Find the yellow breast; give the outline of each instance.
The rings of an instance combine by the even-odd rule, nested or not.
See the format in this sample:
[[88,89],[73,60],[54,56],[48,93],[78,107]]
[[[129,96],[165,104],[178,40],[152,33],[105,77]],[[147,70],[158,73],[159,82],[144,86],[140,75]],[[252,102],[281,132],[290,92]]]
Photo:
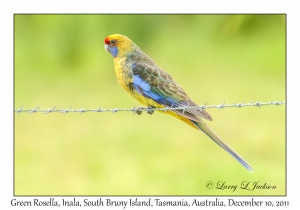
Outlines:
[[160,107],[162,108],[163,106],[157,103],[151,99],[150,98],[146,98],[137,92],[134,88],[132,89],[129,88],[129,84],[132,83],[133,83],[133,77],[128,76],[131,74],[130,64],[129,66],[126,62],[127,58],[125,57],[121,57],[123,58],[115,58],[114,61],[115,72],[119,83],[130,95],[141,103],[147,106]]
[[[137,92],[134,88],[130,89],[129,84],[133,82],[133,77],[128,77],[131,73],[130,64],[126,64],[126,57],[121,57],[123,58],[115,58],[114,61],[115,72],[119,83],[131,96],[137,100],[142,104],[146,106],[150,106],[158,108],[164,108],[164,106],[160,104],[149,98],[147,98]],[[159,111],[159,112],[171,115],[183,121],[191,126],[195,128],[197,128],[190,120],[175,113],[176,112],[168,111]]]

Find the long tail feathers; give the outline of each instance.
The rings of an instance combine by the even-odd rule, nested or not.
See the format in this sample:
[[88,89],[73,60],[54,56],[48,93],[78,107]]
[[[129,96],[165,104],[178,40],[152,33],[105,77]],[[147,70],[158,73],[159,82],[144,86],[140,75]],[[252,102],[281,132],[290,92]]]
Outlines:
[[206,124],[205,122],[196,122],[192,120],[190,121],[201,130],[215,142],[225,150],[229,153],[238,161],[247,169],[252,173],[253,173],[254,169],[236,152],[225,142],[210,128]]

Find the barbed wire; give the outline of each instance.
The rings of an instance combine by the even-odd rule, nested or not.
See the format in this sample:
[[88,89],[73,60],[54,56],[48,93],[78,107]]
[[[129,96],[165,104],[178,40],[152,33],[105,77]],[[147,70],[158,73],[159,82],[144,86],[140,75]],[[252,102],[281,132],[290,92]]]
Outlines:
[[156,110],[164,111],[179,110],[183,110],[183,112],[192,109],[200,110],[212,108],[217,108],[218,110],[226,108],[236,107],[237,108],[253,106],[259,107],[269,105],[281,105],[285,104],[285,101],[279,101],[261,102],[237,103],[229,104],[225,104],[225,100],[222,104],[218,105],[211,105],[193,106],[171,107],[160,108],[150,107],[144,107],[138,106],[140,107],[126,108],[114,108],[106,109],[99,107],[96,109],[83,109],[85,108],[77,109],[71,109],[71,107],[66,109],[56,109],[56,105],[52,108],[46,109],[39,109],[39,106],[36,107],[32,109],[23,109],[23,106],[15,110],[14,111],[14,112],[19,114],[24,112],[25,113],[38,113],[40,112],[46,114],[52,113],[56,112],[66,114],[66,113],[75,112],[82,114],[82,113],[91,112],[109,112],[113,113],[120,112],[132,112],[137,114],[141,114],[144,111],[149,114],[151,114]]

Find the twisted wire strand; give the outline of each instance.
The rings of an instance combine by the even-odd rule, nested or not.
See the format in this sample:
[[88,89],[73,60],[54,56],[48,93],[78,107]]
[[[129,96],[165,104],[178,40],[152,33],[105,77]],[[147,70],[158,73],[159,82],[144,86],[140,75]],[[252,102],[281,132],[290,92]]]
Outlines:
[[107,109],[99,107],[96,109],[83,109],[85,108],[77,109],[72,109],[71,106],[69,108],[65,109],[56,109],[56,105],[52,108],[44,109],[39,109],[39,106],[35,107],[31,109],[23,109],[23,106],[13,111],[18,114],[23,113],[41,113],[45,114],[54,113],[56,112],[66,114],[72,112],[76,112],[82,114],[82,113],[91,112],[109,112],[113,113],[122,112],[131,112],[136,113],[137,111],[141,112],[144,111],[148,113],[153,113],[153,111],[158,110],[162,111],[177,110],[183,110],[183,112],[190,109],[202,110],[204,109],[217,108],[218,110],[226,108],[236,107],[237,108],[253,106],[259,107],[263,106],[272,105],[281,105],[285,104],[285,101],[279,101],[261,102],[237,103],[229,104],[225,104],[225,100],[222,104],[216,105],[211,105],[193,106],[171,107],[160,108],[146,107],[121,108],[111,108]]

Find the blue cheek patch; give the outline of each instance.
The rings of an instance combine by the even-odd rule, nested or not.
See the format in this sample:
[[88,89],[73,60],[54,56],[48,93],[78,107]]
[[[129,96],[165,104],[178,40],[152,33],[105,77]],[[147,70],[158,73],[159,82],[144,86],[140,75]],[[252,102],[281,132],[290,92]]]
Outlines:
[[112,47],[110,47],[110,52],[114,58],[115,57],[116,57],[118,53],[118,47],[116,46]]

